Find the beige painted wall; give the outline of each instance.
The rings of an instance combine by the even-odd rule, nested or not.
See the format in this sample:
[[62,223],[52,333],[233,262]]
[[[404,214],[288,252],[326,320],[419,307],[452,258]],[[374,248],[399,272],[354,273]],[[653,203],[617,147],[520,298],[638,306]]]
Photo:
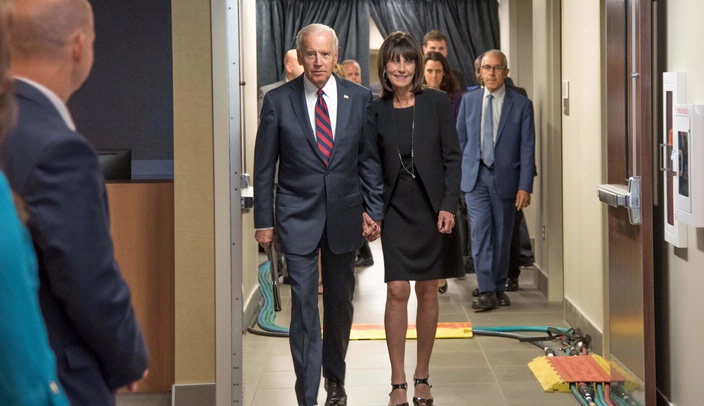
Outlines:
[[606,255],[604,249],[605,229],[603,221],[605,207],[596,196],[596,185],[602,183],[602,146],[604,139],[602,128],[601,84],[603,79],[601,73],[601,2],[562,0],[562,80],[569,80],[569,115],[562,116],[563,168],[564,275],[564,296],[598,329],[604,332],[604,266],[602,258]]
[[188,0],[172,0],[174,100],[175,279],[175,384],[214,382],[215,375],[214,366],[214,258],[213,147],[210,27],[210,2],[199,2]]
[[[701,315],[701,310],[704,306],[704,297],[701,290],[704,285],[704,229],[696,229],[689,227],[689,248],[675,251],[668,243],[669,278],[670,320],[669,319],[671,390],[670,401],[676,405],[690,405],[701,404],[702,389],[700,380],[701,362],[704,358],[704,348],[700,345],[691,345],[691,339],[699,340],[704,334],[704,319]],[[701,17],[704,13],[704,2],[697,0],[667,1],[667,58],[666,71],[687,71],[687,103],[704,104],[704,55],[701,51],[701,39],[704,35],[704,26],[701,22]]]

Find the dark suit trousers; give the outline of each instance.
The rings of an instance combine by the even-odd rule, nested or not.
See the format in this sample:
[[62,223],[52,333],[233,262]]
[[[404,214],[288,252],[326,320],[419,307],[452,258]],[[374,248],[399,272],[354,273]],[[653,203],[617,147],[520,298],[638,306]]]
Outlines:
[[504,199],[498,196],[495,186],[495,171],[480,164],[477,182],[473,190],[467,193],[466,198],[471,227],[470,231],[472,254],[480,292],[504,291],[508,272],[509,258],[515,212],[515,197]]
[[336,254],[330,251],[327,241],[327,236],[324,232],[320,244],[320,250],[324,291],[323,300],[324,317],[323,324],[323,339],[321,340],[317,290],[318,284],[318,250],[306,255],[300,255],[285,253],[289,275],[292,298],[290,333],[290,344],[296,378],[295,388],[298,404],[307,406],[316,404],[322,366],[324,377],[344,384],[346,364],[345,359],[348,346],[353,314],[352,302],[355,286],[354,267],[355,251],[341,254]]
[[520,266],[521,264],[521,232],[522,224],[525,224],[523,211],[521,210],[516,212],[512,234],[510,254],[510,259],[508,271],[508,277],[513,279],[518,278],[521,272]]

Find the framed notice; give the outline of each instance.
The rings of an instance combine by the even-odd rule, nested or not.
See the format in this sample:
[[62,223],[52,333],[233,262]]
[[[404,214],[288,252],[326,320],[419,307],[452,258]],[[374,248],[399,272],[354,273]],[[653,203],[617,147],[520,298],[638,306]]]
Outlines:
[[688,247],[688,226],[675,218],[676,207],[675,200],[680,193],[681,181],[678,176],[678,169],[675,164],[678,163],[678,153],[676,147],[678,134],[674,133],[675,105],[686,103],[686,72],[663,72],[663,132],[660,145],[660,169],[663,173],[664,218],[665,240],[676,247],[683,248]]

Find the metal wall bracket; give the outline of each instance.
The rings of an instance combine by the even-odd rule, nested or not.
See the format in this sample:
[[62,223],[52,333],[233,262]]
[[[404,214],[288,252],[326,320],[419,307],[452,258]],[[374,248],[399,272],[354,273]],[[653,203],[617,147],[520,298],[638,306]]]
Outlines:
[[253,187],[250,186],[250,178],[249,174],[245,173],[241,175],[241,203],[242,213],[248,213],[253,206]]
[[613,207],[624,207],[628,209],[630,223],[634,225],[640,225],[642,221],[641,216],[641,178],[638,176],[628,178],[628,185],[607,184],[597,185],[597,194],[601,202],[605,203]]

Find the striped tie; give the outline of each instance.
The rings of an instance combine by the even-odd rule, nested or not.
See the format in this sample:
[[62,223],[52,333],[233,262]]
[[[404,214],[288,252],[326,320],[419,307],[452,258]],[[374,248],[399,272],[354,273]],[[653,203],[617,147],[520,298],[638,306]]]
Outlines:
[[334,143],[332,129],[327,105],[323,98],[324,91],[320,88],[317,93],[318,95],[318,99],[315,108],[316,136],[317,140],[317,145],[322,158],[326,166],[328,166],[330,157],[333,149]]

